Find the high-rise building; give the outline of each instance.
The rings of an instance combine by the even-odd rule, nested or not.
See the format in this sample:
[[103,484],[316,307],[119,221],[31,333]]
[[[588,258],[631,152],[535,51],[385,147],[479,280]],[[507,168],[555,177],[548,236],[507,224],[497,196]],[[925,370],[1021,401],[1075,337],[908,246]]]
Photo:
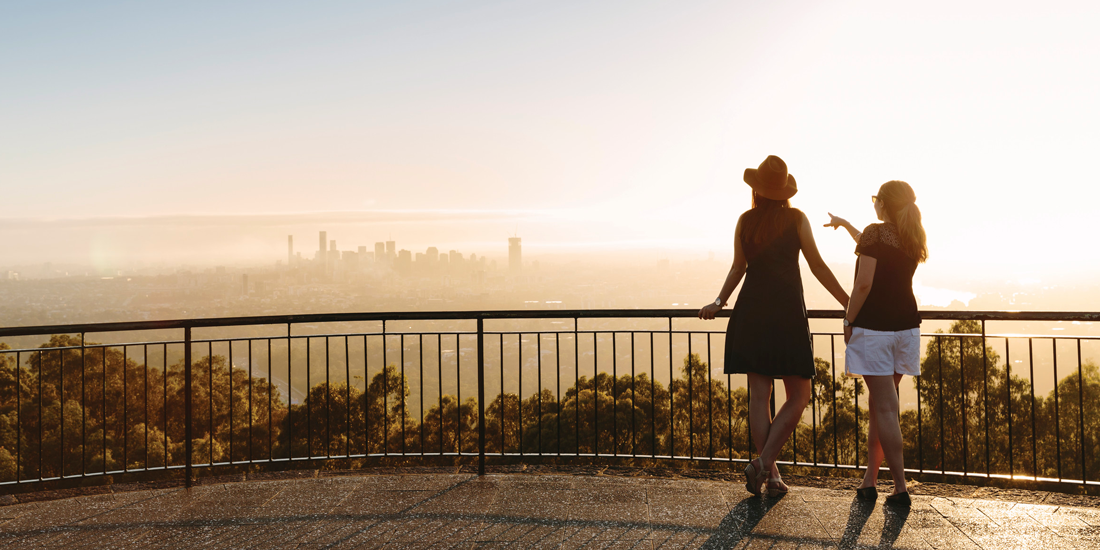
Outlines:
[[375,242],[375,248],[374,257],[375,261],[380,262],[384,260],[386,255],[386,247],[384,242]]
[[387,257],[391,260],[397,258],[396,244],[394,240],[390,240],[385,242],[385,252]]
[[402,249],[397,255],[395,259],[395,268],[399,273],[407,274],[410,272],[412,264],[412,256],[410,251]]
[[288,255],[287,264],[288,268],[294,266],[293,236],[288,234]]
[[509,267],[510,271],[519,272],[522,268],[521,238],[517,237],[508,238],[509,246]]
[[434,265],[438,262],[439,257],[439,253],[437,247],[428,247],[425,254],[425,259],[429,264]]
[[325,252],[327,251],[327,231],[320,231],[319,238],[319,250],[316,258],[322,262],[325,260],[326,256]]

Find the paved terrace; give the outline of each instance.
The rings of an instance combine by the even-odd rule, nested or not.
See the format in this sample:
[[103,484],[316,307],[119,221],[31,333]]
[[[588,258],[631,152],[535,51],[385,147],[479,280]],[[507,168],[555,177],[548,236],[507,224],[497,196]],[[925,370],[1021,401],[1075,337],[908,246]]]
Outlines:
[[204,484],[188,489],[181,487],[118,492],[0,506],[0,546],[15,548],[148,548],[152,547],[255,548],[723,548],[838,548],[883,547],[925,549],[1100,548],[1100,508],[921,495],[908,513],[899,513],[878,503],[872,507],[855,502],[852,491],[798,486],[782,499],[750,497],[740,484],[715,480],[501,473],[484,476],[453,473],[350,475]]

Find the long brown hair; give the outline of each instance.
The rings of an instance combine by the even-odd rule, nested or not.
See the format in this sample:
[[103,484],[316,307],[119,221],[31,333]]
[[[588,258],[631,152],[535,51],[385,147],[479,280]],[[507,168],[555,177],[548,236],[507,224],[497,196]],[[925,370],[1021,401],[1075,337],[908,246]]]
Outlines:
[[745,224],[742,228],[743,238],[747,242],[758,244],[768,243],[778,237],[785,228],[784,215],[790,207],[790,200],[775,200],[766,198],[753,191],[752,196],[752,211],[754,215],[744,217]]
[[908,183],[898,180],[885,182],[880,188],[876,197],[883,202],[883,207],[897,227],[903,251],[910,257],[916,259],[919,264],[925,262],[928,256],[925,231],[922,225],[921,212],[915,203],[916,197],[915,193]]

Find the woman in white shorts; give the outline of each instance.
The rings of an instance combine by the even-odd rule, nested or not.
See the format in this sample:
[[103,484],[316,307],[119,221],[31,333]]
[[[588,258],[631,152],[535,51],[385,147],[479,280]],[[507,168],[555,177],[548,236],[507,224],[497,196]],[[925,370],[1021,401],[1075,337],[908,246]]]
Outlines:
[[863,500],[877,500],[876,483],[881,463],[885,457],[894,482],[894,491],[886,500],[887,504],[905,506],[911,504],[904,477],[902,438],[899,421],[898,387],[903,375],[920,375],[920,318],[912,288],[912,279],[917,266],[927,259],[926,238],[913,190],[907,183],[897,180],[884,183],[872,198],[877,216],[883,223],[868,225],[861,234],[845,220],[833,216],[827,227],[845,227],[858,243],[855,282],[844,320],[846,349],[845,358],[848,372],[863,376],[869,392],[868,466],[856,498]]

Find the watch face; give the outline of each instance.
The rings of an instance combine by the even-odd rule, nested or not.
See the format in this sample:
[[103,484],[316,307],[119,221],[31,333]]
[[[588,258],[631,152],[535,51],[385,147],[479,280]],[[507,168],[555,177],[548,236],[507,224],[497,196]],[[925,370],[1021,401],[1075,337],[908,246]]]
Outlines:
[[714,303],[715,305],[720,307],[722,303],[721,299],[719,298],[720,299],[716,299]]

